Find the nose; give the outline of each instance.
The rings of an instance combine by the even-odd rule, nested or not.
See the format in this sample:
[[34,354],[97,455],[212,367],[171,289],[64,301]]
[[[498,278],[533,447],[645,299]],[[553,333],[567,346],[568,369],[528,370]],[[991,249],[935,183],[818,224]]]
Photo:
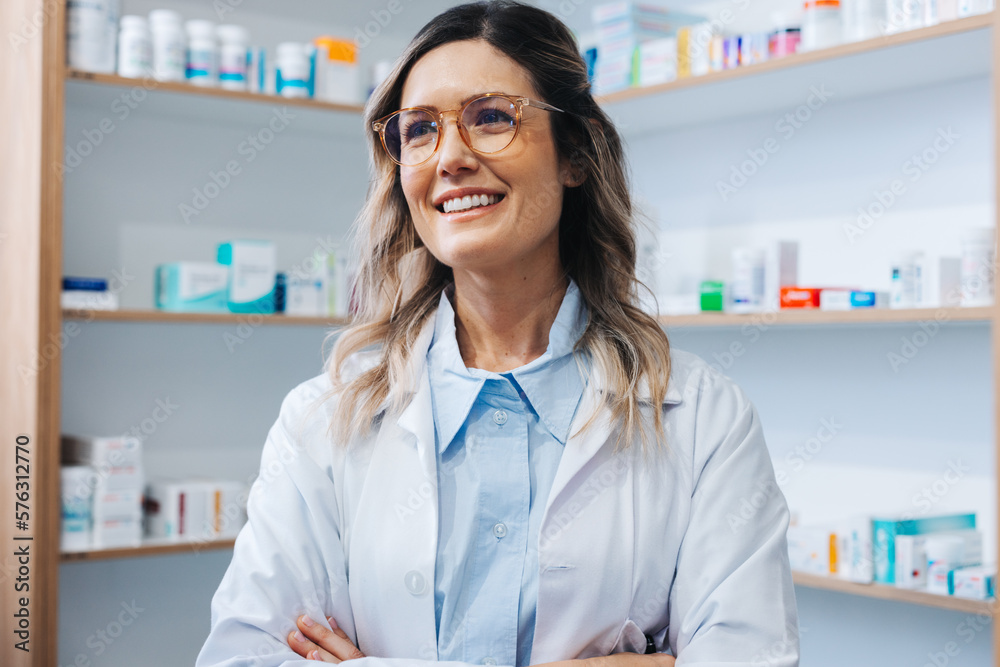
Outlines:
[[477,168],[478,164],[477,156],[466,143],[460,132],[458,117],[454,117],[453,121],[442,117],[440,130],[441,134],[437,154],[438,161],[437,170],[441,176],[456,174],[466,169],[473,170]]

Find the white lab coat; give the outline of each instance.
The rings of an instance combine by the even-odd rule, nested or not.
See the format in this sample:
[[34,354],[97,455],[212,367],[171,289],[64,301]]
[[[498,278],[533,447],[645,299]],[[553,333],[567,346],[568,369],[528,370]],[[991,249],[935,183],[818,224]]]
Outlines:
[[[776,482],[757,412],[740,388],[692,354],[674,350],[668,393],[661,407],[670,451],[643,462],[638,445],[625,454],[612,455],[615,434],[604,409],[587,430],[577,433],[600,401],[601,379],[592,379],[584,393],[549,496],[539,538],[539,578],[532,664],[645,650],[644,632],[653,636],[657,651],[675,653],[678,667],[797,666],[799,651],[796,606],[786,544],[789,510]],[[315,402],[331,387],[323,374],[290,391],[264,446],[260,474],[248,498],[249,521],[237,538],[232,562],[212,602],[212,631],[197,660],[198,667],[248,665],[293,667],[316,663],[295,656],[284,641],[299,613],[321,620],[331,615],[368,657],[351,663],[355,667],[429,667],[436,658],[434,578],[438,531],[437,480],[434,430],[425,359],[433,329],[431,316],[412,352],[415,392],[402,414],[385,418],[374,436],[344,448],[326,437],[332,406]]]

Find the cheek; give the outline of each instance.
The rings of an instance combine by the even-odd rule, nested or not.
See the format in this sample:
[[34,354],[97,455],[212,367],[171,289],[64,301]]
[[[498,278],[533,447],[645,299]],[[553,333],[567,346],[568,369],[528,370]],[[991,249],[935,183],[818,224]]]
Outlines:
[[400,182],[406,201],[410,208],[411,214],[415,217],[419,214],[421,202],[426,199],[428,183],[428,179],[417,172],[407,169],[402,169],[400,173]]

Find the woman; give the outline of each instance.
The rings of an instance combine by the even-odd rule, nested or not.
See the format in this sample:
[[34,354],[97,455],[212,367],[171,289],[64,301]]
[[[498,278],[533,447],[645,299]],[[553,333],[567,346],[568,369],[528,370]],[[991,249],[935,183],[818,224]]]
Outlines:
[[693,355],[672,350],[656,321],[636,308],[635,248],[623,150],[615,129],[590,95],[585,68],[570,32],[551,14],[513,2],[489,2],[451,8],[422,29],[369,103],[365,120],[372,128],[373,188],[358,222],[361,312],[338,340],[327,372],[291,391],[269,436],[232,563],[213,601],[212,630],[197,664],[298,665],[297,657],[332,662],[354,659],[387,667],[414,667],[432,661],[518,666],[575,660],[649,667],[676,665],[766,664],[787,667],[798,664],[796,609],[786,547],[787,507],[776,482],[756,411],[739,388]]

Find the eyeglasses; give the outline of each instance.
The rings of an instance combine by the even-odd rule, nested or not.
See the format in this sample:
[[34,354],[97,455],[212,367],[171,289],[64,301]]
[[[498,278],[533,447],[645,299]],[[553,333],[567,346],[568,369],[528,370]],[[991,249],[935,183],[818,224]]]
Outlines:
[[502,151],[511,145],[519,130],[523,107],[529,106],[552,112],[562,112],[562,110],[548,104],[527,98],[497,93],[489,93],[469,101],[458,110],[448,110],[436,113],[428,109],[417,107],[402,109],[373,122],[372,129],[379,133],[382,145],[392,160],[401,166],[417,166],[429,160],[438,148],[444,124],[444,113],[456,112],[459,134],[470,149],[481,154],[494,154]]

